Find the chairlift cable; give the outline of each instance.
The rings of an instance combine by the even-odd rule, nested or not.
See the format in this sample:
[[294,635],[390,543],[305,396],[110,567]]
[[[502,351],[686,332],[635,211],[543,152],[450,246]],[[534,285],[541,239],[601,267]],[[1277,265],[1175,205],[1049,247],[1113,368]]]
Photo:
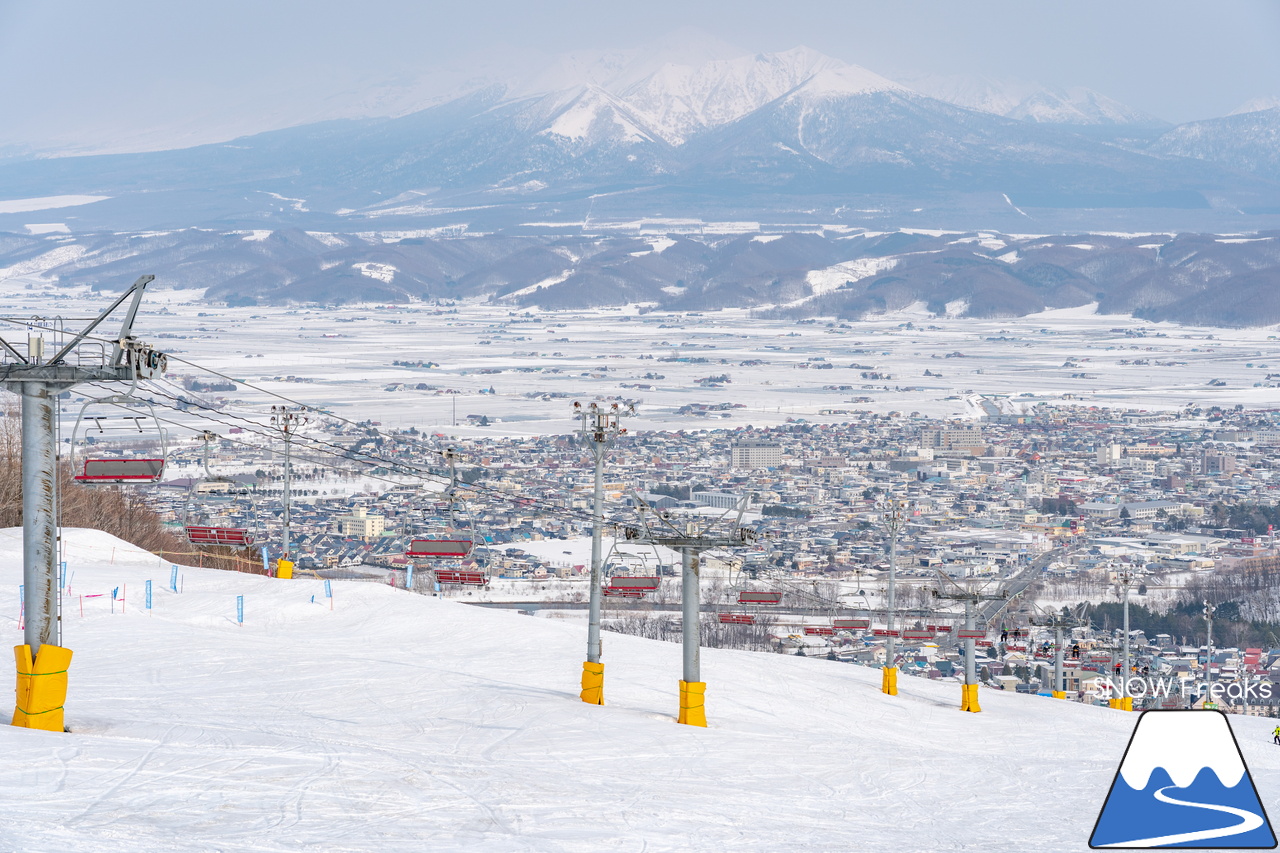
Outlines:
[[[590,516],[585,513],[547,504],[541,500],[511,493],[488,486],[459,482],[459,487],[485,492],[504,502],[522,506],[532,503],[537,505],[545,515],[583,522],[590,521]],[[364,458],[348,455],[338,455],[349,451],[340,445],[314,440],[314,442],[339,451],[334,458],[366,465],[377,464],[378,458]],[[241,428],[261,438],[268,439],[274,437],[260,425],[246,419],[240,419],[250,426]],[[403,472],[406,477],[423,482],[437,482],[429,479],[440,476],[431,472],[411,471]],[[360,476],[373,480],[384,482],[402,488],[405,483],[381,475],[365,472]],[[190,413],[204,420],[226,426],[237,426],[226,421],[201,413]],[[178,421],[161,418],[157,418],[162,422],[194,431],[198,428]],[[311,459],[312,464],[334,470],[341,470],[338,465],[318,459]],[[260,446],[227,437],[227,441],[257,450]],[[176,406],[159,403],[160,407],[181,412]],[[611,524],[623,526],[623,521],[616,519],[607,519]],[[298,436],[303,440],[309,440],[302,436]],[[404,467],[404,463],[395,463]],[[169,396],[161,392],[161,396]]]
[[[330,449],[337,457],[353,462],[372,465],[379,464],[391,468],[400,468],[401,472],[421,480],[434,480],[438,485],[441,475],[400,460],[389,459],[376,454],[362,452],[353,456],[350,449],[342,445],[298,433],[294,440]],[[549,507],[544,501],[520,495],[513,495],[500,489],[480,483],[469,483],[458,481],[457,487],[486,492],[503,500],[524,503],[533,502],[548,508],[546,513],[588,522],[591,518],[588,513],[560,507]],[[257,422],[243,416],[221,411],[198,401],[192,401],[169,394],[158,388],[151,388],[156,393],[177,403],[192,405],[209,412],[215,412],[237,420],[248,427],[250,432],[266,437],[271,436],[258,431],[264,427]],[[222,419],[211,416],[203,416],[210,420],[228,426],[235,426]],[[559,484],[551,484],[567,498],[571,495]],[[376,475],[365,475],[388,482],[396,482]],[[547,481],[534,481],[533,484],[545,485]],[[446,451],[433,451],[443,456]]]

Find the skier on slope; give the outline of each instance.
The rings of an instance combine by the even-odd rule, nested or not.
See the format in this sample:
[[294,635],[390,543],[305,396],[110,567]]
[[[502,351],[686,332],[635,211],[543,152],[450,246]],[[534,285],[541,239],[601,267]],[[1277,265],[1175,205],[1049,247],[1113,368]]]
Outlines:
[[1276,725],[1278,726],[1273,730],[1273,740],[1275,744],[1280,744],[1280,725]]

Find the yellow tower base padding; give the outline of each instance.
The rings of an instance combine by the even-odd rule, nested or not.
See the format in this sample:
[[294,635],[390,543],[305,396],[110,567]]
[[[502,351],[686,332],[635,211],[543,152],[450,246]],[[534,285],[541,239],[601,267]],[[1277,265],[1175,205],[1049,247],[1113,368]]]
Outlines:
[[978,698],[978,684],[962,684],[962,702],[959,710],[976,713],[981,712],[981,709]]
[[882,670],[882,692],[888,695],[897,695],[897,681],[898,669],[895,667],[884,667]]
[[603,705],[603,695],[604,667],[603,663],[594,663],[586,660],[583,665],[583,670],[581,678],[581,690],[580,697],[583,702],[595,705]]
[[1119,707],[1123,710],[1132,712],[1133,708],[1133,697],[1123,697],[1120,701]]
[[277,573],[276,577],[280,579],[292,579],[293,575],[294,564],[291,560],[281,559],[277,561]]
[[677,723],[702,727],[707,727],[704,702],[706,682],[687,682],[682,680],[679,682],[680,688],[680,708]]
[[67,673],[72,656],[72,650],[47,644],[43,645],[33,662],[30,645],[14,646],[17,669],[16,704],[12,722],[13,726],[61,732],[65,730],[64,707],[68,681]]
[[1066,693],[1062,691],[1051,691],[1052,698],[1059,699],[1066,699]]

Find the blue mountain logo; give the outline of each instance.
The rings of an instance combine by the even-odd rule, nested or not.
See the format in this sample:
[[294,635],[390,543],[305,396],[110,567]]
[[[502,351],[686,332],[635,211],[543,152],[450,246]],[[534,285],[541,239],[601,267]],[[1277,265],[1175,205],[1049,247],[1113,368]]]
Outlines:
[[1091,848],[1123,848],[1274,849],[1277,841],[1225,714],[1214,711],[1145,711],[1139,719],[1097,821],[1089,843]]

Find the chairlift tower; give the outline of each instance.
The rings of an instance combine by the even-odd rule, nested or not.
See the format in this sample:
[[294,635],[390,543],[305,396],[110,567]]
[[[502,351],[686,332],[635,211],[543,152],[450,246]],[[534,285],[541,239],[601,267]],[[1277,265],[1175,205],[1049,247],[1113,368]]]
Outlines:
[[1129,616],[1130,592],[1134,579],[1133,567],[1125,565],[1117,574],[1117,596],[1123,596],[1123,633],[1122,672],[1118,687],[1113,689],[1113,694],[1119,691],[1109,703],[1111,707],[1132,712],[1132,698],[1129,694],[1128,684],[1131,663],[1130,642],[1130,620]]
[[[57,650],[61,639],[57,575],[58,491],[55,402],[60,393],[79,384],[90,382],[134,382],[164,373],[168,357],[133,337],[133,326],[145,289],[155,276],[143,275],[71,340],[61,329],[42,330],[39,326],[30,327],[25,355],[0,337],[4,371],[0,381],[8,390],[21,396],[23,523],[23,564],[26,653],[35,666],[24,675],[19,666],[19,711],[25,700],[29,707],[15,717],[15,725],[62,731],[61,700],[45,713],[32,708],[43,684],[35,684],[29,675],[47,669],[39,657],[44,645]],[[99,338],[89,336],[121,305],[128,303],[120,332],[108,351]],[[47,341],[41,331],[53,331],[52,341]],[[70,651],[57,652],[69,663]],[[57,350],[46,356],[46,343]]]
[[1207,625],[1207,637],[1205,675],[1206,696],[1203,707],[1207,710],[1217,709],[1217,704],[1214,698],[1212,690],[1213,682],[1213,646],[1212,637],[1213,617],[1216,611],[1216,606],[1205,600],[1203,604],[1203,612]]
[[1081,606],[1068,618],[1047,609],[1043,615],[1031,617],[1030,621],[1033,626],[1053,628],[1055,632],[1054,680],[1051,692],[1054,698],[1065,699],[1064,652],[1064,630],[1082,625],[1084,620],[1084,610],[1086,606]]
[[300,411],[281,406],[272,405],[271,421],[273,426],[281,432],[285,446],[285,452],[281,552],[280,559],[288,560],[290,554],[291,508],[290,496],[291,490],[291,446],[293,438],[299,428],[308,423],[310,419]]
[[943,600],[953,600],[963,602],[965,610],[965,622],[963,631],[959,632],[965,643],[965,680],[962,686],[962,695],[961,710],[977,713],[981,711],[977,693],[978,689],[975,636],[978,632],[974,624],[974,610],[981,601],[1006,601],[1010,595],[1005,591],[995,594],[985,594],[964,589],[957,585],[957,591],[949,593],[934,589],[934,597]]
[[634,414],[634,408],[629,406],[623,409],[616,402],[606,409],[593,402],[584,408],[580,403],[574,402],[574,413],[580,419],[579,434],[592,453],[594,460],[594,481],[592,523],[592,542],[589,599],[589,615],[587,659],[583,667],[580,698],[585,703],[603,705],[603,671],[601,638],[602,574],[602,541],[604,508],[603,469],[606,450],[627,430],[619,425],[622,416]]
[[911,511],[911,502],[903,499],[889,498],[878,501],[876,506],[890,540],[889,578],[886,603],[887,613],[886,654],[882,675],[882,692],[889,695],[897,695],[897,668],[895,664],[896,649],[895,636],[895,609],[896,573],[898,538]]
[[209,466],[209,456],[211,443],[218,440],[218,435],[209,430],[205,430],[196,436],[202,443],[202,463],[206,478],[212,480],[213,476]]
[[[682,724],[706,727],[704,699],[705,685],[700,676],[700,556],[705,550],[738,548],[754,542],[758,536],[754,530],[740,526],[746,503],[745,497],[738,507],[738,517],[733,528],[724,536],[711,533],[714,521],[701,529],[692,521],[682,530],[670,522],[664,513],[658,519],[669,529],[664,533],[646,525],[642,529],[630,528],[625,531],[625,538],[670,548],[680,553],[682,562],[682,617],[683,677],[680,683],[680,705],[677,721]],[[648,505],[641,503],[642,521]]]

